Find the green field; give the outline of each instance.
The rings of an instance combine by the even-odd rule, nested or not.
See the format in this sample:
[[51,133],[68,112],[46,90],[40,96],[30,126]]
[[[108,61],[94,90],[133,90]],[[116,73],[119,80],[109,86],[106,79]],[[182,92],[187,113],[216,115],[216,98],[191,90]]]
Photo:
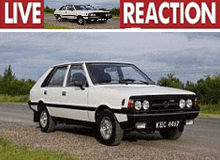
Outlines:
[[18,103],[27,103],[28,99],[29,101],[29,96],[28,95],[16,96],[2,95],[0,95],[0,102],[6,102],[7,103],[11,102]]
[[77,160],[77,158],[69,154],[66,154],[55,151],[51,151],[40,149],[31,149],[27,147],[24,146],[20,147],[16,147],[11,144],[8,140],[1,138],[0,139],[0,160]]
[[44,23],[44,29],[70,29],[72,28],[61,26],[56,26],[50,25],[46,23]]

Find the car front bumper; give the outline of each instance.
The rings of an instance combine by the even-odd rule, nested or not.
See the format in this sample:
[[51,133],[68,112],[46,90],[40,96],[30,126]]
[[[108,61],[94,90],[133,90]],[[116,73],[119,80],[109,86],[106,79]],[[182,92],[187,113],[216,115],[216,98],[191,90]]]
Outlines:
[[156,123],[159,122],[166,122],[175,121],[179,121],[184,124],[186,124],[186,121],[195,119],[199,114],[199,111],[190,111],[186,112],[182,111],[177,111],[179,112],[165,113],[149,113],[151,114],[145,113],[133,114],[131,113],[127,114],[128,120],[127,122],[121,124],[123,129],[128,129],[137,130],[137,124],[145,124],[146,127],[142,128],[145,129],[156,129]]

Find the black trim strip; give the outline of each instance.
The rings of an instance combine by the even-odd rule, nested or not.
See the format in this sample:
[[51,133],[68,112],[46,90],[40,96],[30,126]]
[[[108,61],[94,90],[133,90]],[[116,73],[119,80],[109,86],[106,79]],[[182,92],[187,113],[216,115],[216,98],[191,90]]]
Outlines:
[[97,109],[94,107],[81,106],[69,105],[65,105],[53,104],[45,103],[45,105],[49,107],[62,108],[72,109],[81,110],[95,111]]
[[[134,117],[139,116],[143,117],[146,116],[146,117],[157,116],[175,115],[182,115],[186,114],[199,113],[199,110],[188,110],[190,109],[184,110],[171,110],[167,111],[165,110],[155,111],[153,112],[151,111],[143,113],[144,112],[136,112],[133,110],[127,108],[124,108],[120,109],[110,109],[113,113],[126,114],[134,116]],[[84,106],[68,105],[53,104],[49,103],[45,103],[46,106],[49,107],[61,108],[72,109],[78,110],[91,111],[96,111],[97,108],[95,107]],[[39,103],[33,102],[29,102],[29,106],[32,105],[36,105]]]

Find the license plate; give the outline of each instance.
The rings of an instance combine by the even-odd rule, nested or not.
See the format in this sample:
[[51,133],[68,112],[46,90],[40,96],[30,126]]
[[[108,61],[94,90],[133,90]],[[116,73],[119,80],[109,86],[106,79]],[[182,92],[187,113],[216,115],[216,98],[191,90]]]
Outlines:
[[156,122],[156,128],[161,128],[159,129],[163,128],[167,128],[178,127],[178,126],[180,122],[181,121],[159,121],[161,122]]

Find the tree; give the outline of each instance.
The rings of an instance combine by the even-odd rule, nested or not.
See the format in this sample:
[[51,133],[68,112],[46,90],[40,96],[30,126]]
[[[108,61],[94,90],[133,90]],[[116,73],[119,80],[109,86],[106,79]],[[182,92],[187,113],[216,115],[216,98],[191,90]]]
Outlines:
[[171,73],[166,76],[168,77],[162,77],[162,78],[158,80],[157,85],[170,87],[179,88],[183,88],[184,86],[184,85],[179,79],[174,76],[174,74],[171,74]]
[[10,94],[13,92],[13,86],[16,79],[15,74],[12,73],[11,65],[9,65],[9,67],[5,69],[4,74],[1,78],[0,81],[0,94],[5,94],[3,95]]

